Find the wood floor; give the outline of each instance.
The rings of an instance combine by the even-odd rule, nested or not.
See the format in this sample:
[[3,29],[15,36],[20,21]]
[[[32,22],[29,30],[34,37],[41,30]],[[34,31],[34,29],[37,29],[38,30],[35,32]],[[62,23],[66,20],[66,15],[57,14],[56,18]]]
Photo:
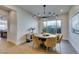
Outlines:
[[60,50],[60,46],[58,44],[56,47],[56,52],[54,49],[50,49],[48,52],[46,49],[37,48],[39,49],[35,48],[33,48],[33,46],[32,42],[30,43],[25,43],[17,46],[11,43],[6,41],[6,39],[0,39],[0,54],[60,54],[58,53],[65,54],[76,54],[76,52],[72,46],[70,45],[68,41],[62,41],[61,44],[61,53]]

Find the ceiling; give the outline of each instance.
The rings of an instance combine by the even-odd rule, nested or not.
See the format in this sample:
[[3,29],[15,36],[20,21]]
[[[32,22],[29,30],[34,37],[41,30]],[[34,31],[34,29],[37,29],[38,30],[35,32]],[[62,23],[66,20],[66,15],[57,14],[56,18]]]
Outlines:
[[44,14],[44,9],[43,5],[20,5],[19,7],[23,8],[27,11],[33,15],[35,15],[39,17],[42,16],[51,16],[53,15],[53,13],[60,15],[67,13],[68,13],[68,12],[72,6],[70,5],[46,5],[45,10],[45,15]]

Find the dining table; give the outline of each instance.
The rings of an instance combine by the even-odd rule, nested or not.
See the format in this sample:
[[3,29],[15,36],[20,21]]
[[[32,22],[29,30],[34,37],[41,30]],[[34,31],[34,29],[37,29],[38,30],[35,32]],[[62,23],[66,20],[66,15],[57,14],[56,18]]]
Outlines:
[[57,37],[57,34],[52,34],[49,33],[45,34],[35,34],[36,37],[45,39],[52,38],[53,36],[53,38]]
[[42,42],[41,46],[43,47],[41,48],[46,48],[46,45],[45,47],[44,42],[47,40],[45,39],[52,38],[56,38],[57,36],[57,34],[52,34],[48,33],[46,34],[34,34],[35,36],[39,38],[39,40],[43,41]]

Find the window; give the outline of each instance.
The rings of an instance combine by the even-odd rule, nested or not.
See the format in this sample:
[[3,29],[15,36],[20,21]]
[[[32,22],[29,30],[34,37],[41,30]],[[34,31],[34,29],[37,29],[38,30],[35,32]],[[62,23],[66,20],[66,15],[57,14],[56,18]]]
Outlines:
[[4,19],[4,17],[0,17],[0,30],[7,30],[7,20]]
[[57,33],[61,33],[61,20],[56,20],[58,21],[54,20],[52,21],[43,22],[44,25],[43,32],[47,32],[53,34]]

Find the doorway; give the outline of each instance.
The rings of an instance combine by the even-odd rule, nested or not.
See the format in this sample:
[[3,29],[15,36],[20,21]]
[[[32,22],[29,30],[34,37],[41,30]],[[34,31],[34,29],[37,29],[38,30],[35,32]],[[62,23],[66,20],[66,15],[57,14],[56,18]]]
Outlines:
[[9,13],[7,10],[0,8],[0,39],[7,39],[7,37],[8,25]]

